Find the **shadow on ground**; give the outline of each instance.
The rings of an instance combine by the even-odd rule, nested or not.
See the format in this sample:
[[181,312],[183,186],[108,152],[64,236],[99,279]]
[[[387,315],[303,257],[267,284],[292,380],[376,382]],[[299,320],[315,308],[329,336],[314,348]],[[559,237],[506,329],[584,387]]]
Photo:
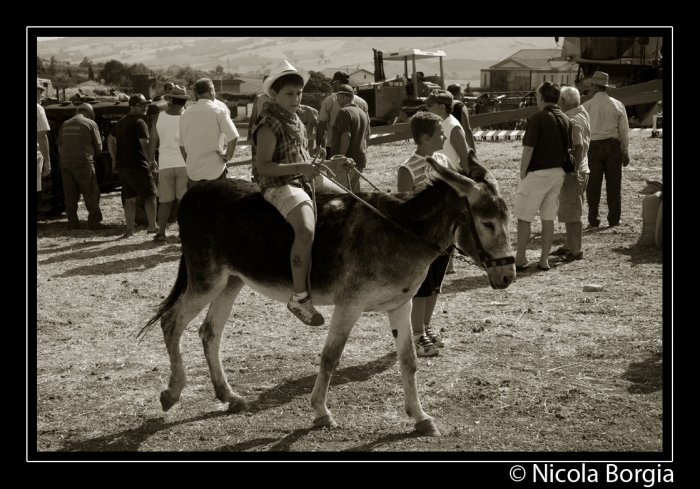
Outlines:
[[[198,416],[167,423],[161,418],[147,419],[138,427],[116,433],[80,441],[68,441],[58,452],[136,452],[148,438],[162,431],[171,429],[176,426],[217,418],[223,416],[236,416],[228,411],[215,411]],[[310,394],[316,378],[315,374],[270,388],[257,399],[249,404],[251,411],[260,411],[287,403],[297,396]],[[369,363],[337,370],[331,381],[331,387],[350,382],[362,382],[392,366],[396,361],[396,352],[391,352]],[[288,451],[294,443],[316,428],[309,427],[297,430],[281,438],[263,438],[250,440],[232,445],[221,446],[215,451],[246,451],[257,447],[275,444],[265,451]],[[409,438],[414,435],[389,435],[383,442],[380,440],[349,451],[369,451],[371,447],[389,440]]]
[[[77,267],[55,276],[56,278],[67,277],[93,275],[105,275],[136,272],[148,270],[164,263],[180,260],[181,254],[181,250],[180,246],[175,244],[163,246],[155,243],[147,242],[142,242],[133,245],[129,245],[129,249],[133,247],[140,250],[146,247],[159,247],[159,252],[151,255],[136,257]],[[123,247],[115,247],[106,254],[121,254],[130,250]],[[100,256],[104,255],[100,252],[94,252]]]
[[632,266],[649,263],[663,263],[663,253],[654,246],[640,246],[634,245],[629,247],[620,247],[614,248],[610,251],[623,255],[627,255],[629,258]]
[[[315,383],[317,373],[291,381],[287,381],[264,392],[256,400],[249,403],[250,411],[260,411],[286,404],[296,397],[304,395],[310,395]],[[331,379],[329,388],[352,382],[363,382],[371,377],[388,369],[396,362],[397,356],[395,350],[369,363],[336,370]]]
[[627,370],[621,377],[633,384],[628,387],[629,394],[649,394],[663,389],[663,370],[662,353],[656,353],[642,362],[632,363],[629,365]]

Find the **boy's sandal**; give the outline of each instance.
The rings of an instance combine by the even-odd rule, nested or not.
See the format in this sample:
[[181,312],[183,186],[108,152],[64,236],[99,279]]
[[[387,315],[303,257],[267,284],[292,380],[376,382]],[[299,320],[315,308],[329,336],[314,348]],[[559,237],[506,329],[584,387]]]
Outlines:
[[529,269],[530,265],[528,264],[524,264],[526,265],[520,266],[516,265],[516,271],[524,271],[528,269]]
[[166,240],[166,236],[158,233],[156,233],[153,239],[153,241],[158,242],[165,242]]

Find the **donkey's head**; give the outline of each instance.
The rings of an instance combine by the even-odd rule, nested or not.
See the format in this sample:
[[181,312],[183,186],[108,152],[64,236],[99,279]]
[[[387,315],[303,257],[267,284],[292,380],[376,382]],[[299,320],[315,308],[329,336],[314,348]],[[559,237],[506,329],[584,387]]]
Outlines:
[[474,150],[469,151],[469,177],[442,166],[428,158],[437,178],[442,180],[455,190],[463,205],[460,216],[455,224],[454,237],[457,248],[469,256],[479,266],[485,269],[492,287],[498,289],[507,288],[515,279],[515,265],[509,236],[510,213],[504,200],[500,195],[498,185],[491,172],[480,164],[475,156]]

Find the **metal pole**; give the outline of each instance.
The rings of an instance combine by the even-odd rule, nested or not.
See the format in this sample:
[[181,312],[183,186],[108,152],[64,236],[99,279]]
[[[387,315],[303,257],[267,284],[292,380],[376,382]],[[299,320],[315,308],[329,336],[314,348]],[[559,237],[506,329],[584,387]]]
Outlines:
[[417,76],[415,60],[415,54],[413,54],[412,56],[411,54],[412,62],[412,66],[413,72],[412,76],[414,88],[414,96],[417,98],[415,99],[419,98],[420,93],[419,92],[418,78]]
[[445,87],[445,84],[443,70],[443,56],[439,57],[440,73],[441,83],[441,87],[444,91]]

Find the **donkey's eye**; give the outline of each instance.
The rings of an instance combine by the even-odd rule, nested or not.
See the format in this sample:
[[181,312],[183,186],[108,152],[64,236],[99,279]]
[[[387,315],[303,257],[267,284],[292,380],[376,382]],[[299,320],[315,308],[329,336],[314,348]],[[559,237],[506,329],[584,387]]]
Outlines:
[[487,228],[493,231],[495,229],[493,223],[489,222],[483,222],[482,224]]

